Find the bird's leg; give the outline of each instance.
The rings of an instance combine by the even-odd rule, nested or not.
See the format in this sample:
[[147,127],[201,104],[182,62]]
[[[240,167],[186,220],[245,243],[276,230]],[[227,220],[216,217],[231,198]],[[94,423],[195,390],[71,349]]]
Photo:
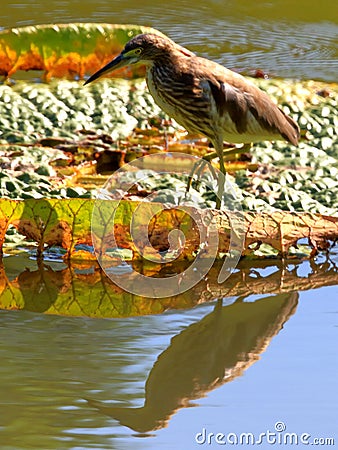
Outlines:
[[[194,175],[196,174],[198,180],[200,176],[203,169],[208,162],[206,159],[202,158],[202,160],[199,160],[194,164],[188,177],[187,187],[186,188],[186,192],[189,192],[190,188],[191,187]],[[214,166],[209,165],[210,170],[212,171],[212,175],[216,178],[216,173],[213,167]]]
[[[213,150],[213,152],[207,154],[202,157],[202,161],[198,161],[193,167],[189,175],[189,179],[187,185],[187,193],[191,186],[193,177],[196,172],[198,177],[201,171],[204,166],[203,161],[209,162],[219,156],[217,152]],[[251,148],[252,144],[244,144],[243,147],[237,148],[239,147],[231,147],[223,150],[223,156],[226,160],[230,157],[234,155],[245,153],[249,152]],[[202,168],[198,169],[201,165]],[[212,173],[215,175],[215,172]]]
[[201,171],[206,163],[202,160],[203,161],[197,161],[193,166],[189,174],[186,189],[186,193],[188,193],[192,185],[193,178],[196,173],[197,177],[198,178],[201,172]]
[[[241,147],[232,147],[225,149],[223,149],[223,155],[227,161],[228,157],[235,155],[249,152],[252,146],[251,142],[250,144],[245,144]],[[203,159],[207,161],[211,161],[211,160],[216,158],[220,155],[215,151],[206,155],[201,159]]]
[[[221,173],[218,178],[218,190],[216,200],[216,209],[221,209],[222,200],[224,193],[224,188],[225,178],[226,172],[224,164],[224,159],[231,155],[245,153],[249,151],[252,145],[253,144],[245,144],[240,148],[235,147],[224,150],[223,147],[223,142],[214,144],[215,150],[215,157],[218,156],[219,158],[220,171]],[[210,157],[210,153],[208,156]]]
[[[220,210],[221,208],[222,200],[224,192],[225,173],[224,160],[223,150],[223,146],[222,144],[222,148],[219,154],[219,158],[220,172],[218,179],[218,190],[216,200],[216,209]],[[217,147],[216,150],[217,152]]]
[[[221,173],[225,176],[226,172],[224,165],[224,161],[228,159],[228,157],[238,154],[246,153],[251,150],[252,144],[244,144],[241,148],[235,147],[231,147],[223,150],[223,143],[217,147],[221,147],[221,151],[215,151],[203,156],[201,161],[197,161],[192,168],[188,178],[186,192],[189,192],[195,173],[198,179],[206,163],[217,157],[219,158],[220,169]],[[218,181],[218,190],[216,202],[216,209],[220,209],[221,204],[221,200],[223,196],[224,192],[224,179],[222,175]],[[213,175],[216,179],[216,174],[211,164],[210,167],[213,172]]]
[[[196,162],[192,168],[190,173],[189,176],[186,191],[188,193],[192,185],[193,177],[196,174],[198,178],[199,177],[202,170],[205,165],[205,161],[208,162],[218,157],[218,155],[216,151],[207,154],[202,157],[202,160]],[[225,150],[223,150],[223,155],[226,156],[230,156],[236,154],[242,153],[243,152],[242,148],[241,148],[232,147]],[[213,175],[215,178],[215,171],[214,171],[212,166],[210,166],[212,171],[213,171]]]

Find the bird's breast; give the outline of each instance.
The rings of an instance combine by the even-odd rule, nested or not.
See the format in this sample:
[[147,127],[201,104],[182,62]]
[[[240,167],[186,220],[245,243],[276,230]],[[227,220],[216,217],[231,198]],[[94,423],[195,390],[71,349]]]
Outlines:
[[159,81],[155,75],[153,74],[152,70],[148,70],[147,73],[146,80],[149,91],[157,105],[167,114],[171,117],[175,118],[175,115],[177,115],[175,106],[172,102],[168,101],[167,96],[165,92],[166,88],[164,83]]
[[186,77],[175,77],[163,67],[149,69],[146,77],[148,88],[157,105],[167,114],[190,132],[202,134],[211,137],[210,110],[211,105],[209,99],[205,97],[203,90],[193,79],[187,80]]

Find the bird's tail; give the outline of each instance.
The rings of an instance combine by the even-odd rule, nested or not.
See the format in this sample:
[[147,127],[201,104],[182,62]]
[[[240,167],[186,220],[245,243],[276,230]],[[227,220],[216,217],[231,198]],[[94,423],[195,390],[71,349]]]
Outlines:
[[282,136],[293,145],[297,146],[300,138],[300,129],[297,123],[290,117],[286,114],[279,108],[282,113],[284,116],[285,120],[285,124],[284,124]]

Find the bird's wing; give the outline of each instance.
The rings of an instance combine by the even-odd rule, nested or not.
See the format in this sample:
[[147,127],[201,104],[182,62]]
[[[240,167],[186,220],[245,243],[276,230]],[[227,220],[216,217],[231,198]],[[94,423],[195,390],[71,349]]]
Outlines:
[[273,138],[279,135],[296,146],[299,138],[299,126],[289,117],[272,101],[268,95],[248,80],[240,75],[225,68],[215,63],[214,70],[211,72],[209,67],[207,75],[202,73],[199,76],[204,79],[203,84],[207,83],[216,106],[219,115],[228,114],[235,125],[237,132],[241,134],[269,135]]

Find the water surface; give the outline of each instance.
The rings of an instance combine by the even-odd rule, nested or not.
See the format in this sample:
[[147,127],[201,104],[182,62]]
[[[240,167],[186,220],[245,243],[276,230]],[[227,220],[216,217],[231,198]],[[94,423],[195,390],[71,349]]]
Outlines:
[[[2,312],[0,333],[1,425],[0,437],[5,449],[142,448],[196,448],[195,436],[205,428],[210,432],[236,433],[274,431],[275,422],[282,421],[290,432],[309,433],[313,437],[333,437],[337,439],[338,363],[336,349],[338,324],[336,286],[282,298],[270,297],[262,310],[258,306],[265,299],[252,297],[243,302],[226,304],[215,314],[217,303],[206,304],[181,312],[168,312],[162,315],[110,320],[47,316],[26,312]],[[270,310],[271,329],[259,319],[255,327],[255,307],[259,311]],[[90,399],[103,403],[90,405],[84,399]],[[148,411],[143,407],[145,396],[149,405]],[[227,319],[228,313],[234,321],[233,326]]]
[[[334,438],[337,446],[338,394],[338,321],[336,261],[327,265],[324,258],[319,272],[311,271],[307,263],[294,268],[300,277],[286,290],[283,268],[279,270],[279,284],[263,278],[258,291],[252,278],[270,275],[270,269],[259,269],[250,277],[241,277],[241,294],[225,295],[226,285],[212,292],[207,304],[194,297],[193,304],[185,304],[186,309],[163,311],[159,308],[148,315],[110,319],[52,315],[50,299],[57,298],[33,267],[31,281],[24,292],[17,288],[28,280],[27,274],[16,282],[18,275],[14,265],[7,264],[6,273],[11,282],[6,293],[22,301],[23,311],[0,311],[0,443],[3,450],[30,449],[167,449],[220,448],[215,442],[200,444],[204,433],[263,433],[285,424],[286,432],[310,433],[310,443],[315,438]],[[0,14],[0,27],[5,28],[46,23],[91,22],[134,23],[155,27],[199,54],[213,59],[231,68],[248,73],[259,68],[275,76],[330,81],[337,81],[338,33],[338,11],[334,0],[325,0],[320,2],[298,1],[179,1],[163,2],[123,0],[69,1],[2,0]],[[79,316],[80,305],[76,304],[78,283],[70,286],[70,304]],[[28,288],[42,295],[39,309],[29,300]],[[280,448],[296,448],[287,444]],[[322,281],[329,277],[329,286]]]

